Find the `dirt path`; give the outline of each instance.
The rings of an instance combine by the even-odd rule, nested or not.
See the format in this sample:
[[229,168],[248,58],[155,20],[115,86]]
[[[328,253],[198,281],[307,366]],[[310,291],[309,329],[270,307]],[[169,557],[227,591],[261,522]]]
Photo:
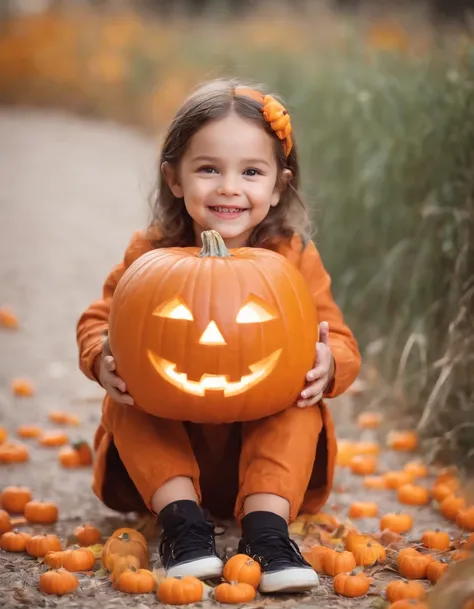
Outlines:
[[[0,306],[10,305],[20,317],[21,331],[0,331],[0,424],[8,429],[12,438],[18,424],[33,423],[49,428],[48,411],[58,409],[76,414],[83,420],[79,428],[71,428],[71,439],[84,438],[90,441],[100,416],[101,391],[77,370],[75,326],[79,313],[100,293],[103,280],[112,266],[119,261],[133,229],[144,224],[146,217],[146,199],[154,178],[155,145],[153,141],[114,125],[88,121],[57,113],[0,109]],[[97,524],[106,535],[124,523],[124,519],[101,505],[90,489],[90,469],[68,472],[58,466],[56,449],[39,448],[30,439],[31,463],[0,467],[1,485],[22,484],[29,486],[36,497],[55,499],[60,506],[60,522],[53,529],[65,540],[77,524],[87,521]],[[82,607],[86,609],[121,606],[140,608],[157,603],[154,596],[131,597],[115,592],[106,581],[83,576],[79,592],[71,597],[43,597],[36,588],[41,567],[35,559],[0,552],[0,606]],[[329,581],[328,577],[319,591],[309,597],[265,600],[265,606],[369,607],[371,597],[354,602],[328,595]],[[338,505],[338,517],[344,519],[350,501],[367,498],[358,479],[341,470],[338,474],[337,488],[342,492],[332,494],[328,506]],[[340,435],[345,437],[359,434],[350,424],[352,405],[349,397],[334,405]],[[11,378],[19,376],[31,377],[37,388],[37,394],[31,399],[13,398],[9,389]],[[439,516],[432,508],[409,509],[416,517],[412,538],[417,538],[422,530],[439,523]],[[375,492],[373,498],[381,503],[381,511],[397,510],[400,506],[392,494]],[[382,470],[400,467],[399,457],[385,452]],[[221,548],[235,546],[234,529],[219,540]],[[377,531],[378,518],[360,522],[360,530]],[[152,554],[156,552],[156,543],[151,543]],[[262,606],[261,600],[252,606]]]

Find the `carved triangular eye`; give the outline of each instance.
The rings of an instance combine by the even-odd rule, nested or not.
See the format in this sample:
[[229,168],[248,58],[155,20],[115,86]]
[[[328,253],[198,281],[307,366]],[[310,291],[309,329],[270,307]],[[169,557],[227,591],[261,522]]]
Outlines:
[[181,299],[175,298],[171,300],[164,303],[160,305],[154,310],[153,315],[173,319],[186,320],[193,321],[193,317],[191,312]]
[[236,318],[236,323],[260,323],[274,319],[276,316],[272,311],[269,305],[253,295],[246,304],[240,309]]

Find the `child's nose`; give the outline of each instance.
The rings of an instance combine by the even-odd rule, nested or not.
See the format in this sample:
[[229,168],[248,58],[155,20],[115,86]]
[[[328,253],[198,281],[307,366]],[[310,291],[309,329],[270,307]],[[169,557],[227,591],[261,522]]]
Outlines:
[[217,192],[220,195],[226,196],[230,196],[239,195],[240,193],[239,179],[238,176],[231,174],[221,175],[221,181]]

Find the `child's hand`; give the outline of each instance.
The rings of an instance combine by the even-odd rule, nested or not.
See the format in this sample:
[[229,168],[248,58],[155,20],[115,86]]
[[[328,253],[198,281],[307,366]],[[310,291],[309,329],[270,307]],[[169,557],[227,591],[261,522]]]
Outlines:
[[102,386],[114,402],[123,404],[132,405],[134,404],[133,398],[126,391],[126,384],[115,372],[115,362],[109,348],[108,340],[106,339],[103,346],[102,355],[97,358],[97,366],[96,373]]
[[295,404],[299,407],[306,407],[316,405],[322,398],[325,390],[334,377],[335,366],[334,359],[328,344],[329,330],[329,326],[327,322],[321,322],[319,328],[319,341],[316,345],[316,359],[314,368],[307,373],[306,378],[309,383],[301,393],[301,399]]

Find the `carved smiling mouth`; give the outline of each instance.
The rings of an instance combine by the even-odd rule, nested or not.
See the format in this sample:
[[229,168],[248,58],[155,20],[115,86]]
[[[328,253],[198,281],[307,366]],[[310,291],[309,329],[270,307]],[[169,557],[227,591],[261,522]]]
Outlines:
[[247,375],[242,376],[239,381],[228,381],[226,376],[220,375],[203,374],[200,381],[196,381],[188,380],[186,373],[181,373],[176,371],[176,364],[157,356],[150,350],[148,350],[148,356],[152,364],[158,373],[166,380],[175,386],[190,394],[200,396],[204,396],[207,391],[223,391],[226,397],[239,394],[260,382],[264,379],[273,371],[280,356],[282,350],[278,349],[268,356],[249,366],[251,373]]

